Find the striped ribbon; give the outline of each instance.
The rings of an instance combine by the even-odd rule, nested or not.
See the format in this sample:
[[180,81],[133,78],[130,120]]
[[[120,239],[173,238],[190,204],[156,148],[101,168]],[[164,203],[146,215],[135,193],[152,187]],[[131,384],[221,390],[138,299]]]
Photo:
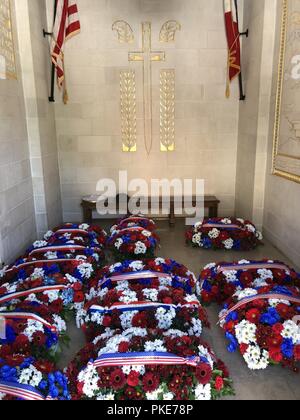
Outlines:
[[30,296],[28,295],[34,294],[47,292],[64,290],[68,288],[68,286],[64,285],[54,285],[52,286],[43,286],[36,288],[26,290],[18,292],[7,294],[1,297],[0,298],[0,305],[6,302],[23,297]]
[[161,365],[182,365],[196,367],[200,364],[201,360],[200,357],[195,356],[186,358],[177,356],[173,354],[168,353],[154,352],[147,352],[143,353],[122,353],[106,354],[102,355],[96,360],[92,364],[96,368],[110,367],[127,366],[138,366]]
[[2,312],[1,310],[0,314],[0,318],[9,319],[31,320],[38,322],[42,324],[47,328],[51,330],[53,333],[57,333],[57,331],[56,327],[52,325],[48,322],[36,314],[24,312]]
[[119,226],[123,226],[121,225],[128,223],[133,222],[133,223],[137,221],[146,222],[152,223],[151,222],[151,220],[145,217],[137,216],[133,217],[130,217],[122,220],[119,224]]
[[89,232],[85,230],[81,229],[71,229],[65,228],[67,229],[60,229],[54,232],[54,235],[66,234],[70,233],[71,234],[78,234],[87,236]]
[[89,312],[94,313],[106,314],[107,313],[112,313],[116,310],[122,312],[139,311],[152,310],[162,308],[168,310],[173,309],[178,310],[184,308],[195,307],[200,307],[200,301],[194,301],[183,305],[166,304],[150,302],[135,302],[127,304],[120,304],[118,303],[113,305],[109,308],[101,307],[102,306],[93,305],[89,308]]
[[139,227],[132,227],[130,228],[123,229],[119,231],[118,231],[113,234],[111,239],[113,239],[117,236],[127,235],[126,234],[137,232],[135,233],[140,233],[146,230],[145,228]]
[[242,270],[246,271],[247,270],[268,269],[276,269],[281,270],[290,271],[289,267],[282,263],[264,263],[256,262],[258,263],[240,264],[233,264],[223,265],[218,267],[217,270],[218,273],[222,273],[226,271],[230,271],[235,270],[239,271]]
[[300,305],[300,298],[296,298],[288,295],[282,294],[278,294],[271,293],[267,294],[260,294],[247,298],[244,299],[239,302],[234,306],[228,310],[226,311],[222,311],[219,318],[220,322],[224,321],[231,313],[252,302],[263,299],[274,300],[282,300],[298,304]]
[[[54,252],[71,251],[69,252],[75,251],[79,251],[83,250],[88,249],[87,247],[78,245],[69,245],[53,246],[49,245],[49,246],[41,248],[36,249],[32,251],[29,255],[33,255],[41,253],[50,252]],[[91,249],[95,252],[101,252],[101,250],[100,248],[92,247]]]
[[13,397],[20,398],[27,401],[45,401],[45,400],[49,401],[54,400],[50,397],[44,398],[42,394],[40,393],[34,388],[28,385],[18,384],[20,383],[12,383],[4,381],[0,381],[0,393],[3,393],[9,395]]
[[65,258],[63,259],[55,259],[41,260],[29,261],[25,263],[23,263],[13,267],[6,272],[8,272],[12,271],[16,269],[21,269],[29,266],[32,265],[32,266],[44,264],[52,264],[68,262],[72,263],[76,262],[81,263],[79,262],[84,262],[84,260],[70,259]]
[[231,224],[213,223],[211,224],[207,223],[202,225],[202,228],[209,228],[226,229],[233,229],[244,230],[245,228],[235,224]]
[[172,280],[172,276],[169,274],[156,272],[148,271],[139,271],[141,272],[137,272],[125,273],[120,275],[116,275],[109,277],[105,277],[103,280],[99,281],[98,287],[99,286],[100,287],[104,284],[109,281],[114,282],[118,282],[129,281],[138,280],[157,279],[162,278],[170,280]]

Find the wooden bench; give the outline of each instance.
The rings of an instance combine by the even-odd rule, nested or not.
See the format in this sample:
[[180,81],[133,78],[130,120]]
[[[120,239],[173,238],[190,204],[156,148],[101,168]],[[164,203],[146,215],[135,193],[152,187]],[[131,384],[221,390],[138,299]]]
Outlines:
[[[93,218],[93,212],[97,210],[97,196],[88,196],[82,198],[82,202],[81,204],[83,211],[83,221],[87,223],[93,223],[94,219]],[[215,196],[210,196],[208,195],[204,197],[204,205],[205,209],[208,209],[208,214],[210,218],[218,217],[218,210],[220,202]],[[174,203],[180,202],[181,199],[176,199],[176,197],[171,197],[170,208],[170,213],[168,219],[171,226],[175,226],[177,218],[185,218],[188,216],[184,214],[180,215],[175,214],[176,204]],[[150,208],[152,200],[156,201],[160,209],[162,208],[163,200],[161,196],[158,200],[154,200],[152,197],[148,197],[149,208]],[[194,196],[192,202],[194,207],[196,206],[197,200]],[[184,206],[184,198],[182,198],[182,206]],[[127,205],[127,213],[130,213]],[[155,216],[155,218],[162,218],[159,216]],[[137,202],[139,201],[137,198]]]

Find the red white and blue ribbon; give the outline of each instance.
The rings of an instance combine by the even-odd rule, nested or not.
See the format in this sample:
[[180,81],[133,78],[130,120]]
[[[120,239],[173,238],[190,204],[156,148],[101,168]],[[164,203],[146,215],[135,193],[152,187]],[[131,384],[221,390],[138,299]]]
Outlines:
[[274,269],[282,270],[290,272],[290,270],[288,266],[283,263],[272,263],[262,262],[258,262],[256,263],[234,264],[230,264],[222,265],[217,267],[217,271],[218,273],[222,273],[228,271],[242,271],[264,269]]
[[143,353],[121,353],[107,354],[101,355],[98,359],[91,363],[95,368],[111,367],[126,366],[144,366],[159,365],[163,365],[180,366],[178,365],[197,367],[201,362],[200,357],[195,356],[186,358],[177,356],[173,354],[168,353],[154,352],[145,352]]
[[5,296],[0,297],[0,305],[6,302],[7,302],[34,294],[42,293],[46,292],[57,291],[65,290],[69,287],[65,285],[54,285],[52,286],[44,286],[40,287],[12,293],[4,295]]
[[169,310],[173,309],[178,310],[185,308],[200,307],[200,301],[194,301],[183,305],[164,304],[160,303],[146,302],[135,302],[127,304],[115,304],[108,308],[102,307],[97,305],[93,305],[89,308],[89,312],[93,313],[108,314],[112,313],[115,311],[125,312],[136,311],[141,311],[154,310],[162,308],[162,309]]
[[[138,227],[130,227],[132,228],[128,228],[117,231],[116,232],[112,234],[111,240],[113,240],[117,237],[133,233],[141,233],[148,230],[144,229],[146,228]],[[150,231],[149,233],[151,233]]]
[[54,232],[55,237],[56,235],[73,234],[77,234],[86,236],[90,233],[88,231],[81,229],[71,229],[65,228],[67,229],[60,229]]
[[53,332],[56,333],[57,331],[56,327],[52,325],[48,322],[36,314],[24,312],[8,312],[0,311],[0,318],[4,318],[6,320],[10,319],[12,320],[16,319],[21,320],[26,320],[26,321],[30,320],[35,321],[40,323]]
[[121,226],[128,223],[142,222],[151,223],[151,220],[145,217],[137,216],[133,217],[130,217],[122,220],[119,224],[119,226]]
[[[83,251],[88,248],[87,247],[79,245],[70,245],[52,246],[50,245],[42,248],[38,248],[32,251],[31,251],[29,255],[33,255],[41,253],[52,252],[64,252]],[[101,248],[89,248],[91,249],[95,252],[101,252]]]
[[131,281],[140,280],[156,279],[163,278],[172,281],[172,276],[169,274],[157,272],[147,271],[139,271],[141,272],[136,272],[126,273],[118,275],[114,275],[110,277],[106,277],[102,280],[99,283],[99,287],[100,287],[108,281],[115,282]]
[[233,224],[232,224],[214,223],[207,223],[200,226],[203,228],[207,228],[226,229],[234,229],[243,230],[246,228],[239,225]]
[[0,381],[0,393],[2,393],[13,397],[20,398],[26,401],[42,401],[49,400],[47,401],[54,400],[50,397],[44,398],[44,396],[34,388],[28,385],[25,385],[17,383],[13,383],[4,381]]
[[225,320],[232,312],[234,312],[249,303],[259,300],[277,300],[282,301],[280,300],[287,301],[293,303],[299,304],[300,306],[300,298],[298,298],[291,296],[283,294],[270,293],[268,294],[258,294],[254,296],[247,298],[244,299],[239,302],[227,311],[222,311],[219,318],[221,322]]
[[64,258],[62,259],[56,259],[38,260],[30,261],[17,265],[6,271],[6,272],[10,272],[16,269],[20,270],[29,266],[43,266],[41,265],[46,264],[73,263],[78,262],[79,264],[84,262],[86,260],[82,259],[83,260],[73,259]]

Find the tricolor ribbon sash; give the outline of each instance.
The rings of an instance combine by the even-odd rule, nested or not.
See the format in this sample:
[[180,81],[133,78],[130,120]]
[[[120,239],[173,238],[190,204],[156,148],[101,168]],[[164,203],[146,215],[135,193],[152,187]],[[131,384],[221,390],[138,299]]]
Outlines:
[[178,305],[168,304],[149,302],[135,302],[127,304],[122,304],[117,303],[108,308],[103,307],[95,305],[93,305],[89,308],[89,312],[92,313],[109,314],[115,311],[125,312],[136,311],[141,311],[154,310],[162,308],[166,310],[175,309],[176,311],[182,308],[200,307],[200,301],[194,301],[183,305]]
[[202,228],[208,228],[225,229],[233,229],[244,230],[245,228],[239,225],[233,224],[214,223],[213,223],[202,224]]
[[109,281],[114,282],[118,282],[129,281],[155,279],[163,278],[172,281],[172,276],[169,274],[156,272],[148,271],[139,271],[141,272],[136,272],[126,273],[119,275],[114,275],[110,277],[105,277],[101,282],[100,280],[98,286],[100,287],[104,284]]
[[130,217],[125,219],[121,221],[119,225],[121,226],[127,223],[144,222],[149,222],[149,219],[145,217],[137,216],[133,217]]
[[84,262],[86,260],[82,259],[84,260],[72,259],[65,258],[61,259],[56,259],[38,260],[30,261],[17,265],[6,271],[8,272],[12,271],[16,269],[21,270],[19,269],[25,268],[29,266],[40,266],[44,264],[54,264],[65,263],[65,262],[69,263],[73,263],[78,262],[79,264]]
[[65,285],[54,285],[52,286],[44,286],[13,293],[8,294],[1,297],[0,298],[0,305],[6,302],[7,302],[34,294],[42,293],[46,292],[55,291],[65,290],[69,287]]
[[147,352],[143,353],[124,353],[106,354],[102,355],[96,360],[91,364],[96,368],[110,367],[127,366],[140,366],[163,365],[180,365],[196,367],[200,364],[201,360],[200,357],[195,356],[186,358],[177,356],[173,354],[168,353],[154,352]]
[[56,327],[52,325],[48,322],[36,314],[24,312],[2,312],[1,310],[0,314],[0,318],[4,318],[6,320],[11,319],[11,320],[15,319],[26,320],[30,320],[38,322],[42,324],[47,328],[51,330],[53,333],[57,333],[57,331]]
[[290,270],[285,264],[281,263],[267,263],[261,262],[263,263],[256,262],[258,263],[240,264],[231,264],[219,266],[217,267],[217,271],[218,273],[222,273],[228,271],[241,271],[239,270],[245,271],[249,270],[268,269],[275,269],[282,270],[290,272]]
[[265,300],[263,299],[272,300],[280,300],[287,301],[293,303],[299,304],[300,306],[300,298],[298,298],[291,296],[283,294],[270,293],[268,294],[259,294],[242,300],[235,305],[233,307],[226,311],[222,311],[220,314],[219,318],[219,322],[221,322],[225,320],[232,312],[234,312],[249,303],[259,300]]
[[110,239],[115,239],[115,237],[121,236],[133,233],[141,233],[145,231],[146,231],[146,229],[141,227],[130,227],[132,228],[128,228],[117,231],[116,232],[112,234],[112,238]]
[[71,234],[78,234],[82,235],[87,236],[89,232],[85,230],[81,229],[71,229],[65,228],[67,229],[60,229],[54,232],[54,235],[58,235]]
[[13,383],[4,381],[0,381],[0,393],[6,394],[13,397],[20,398],[26,401],[43,401],[48,400],[48,401],[52,400],[52,398],[47,396],[46,400],[41,393],[40,393],[34,388],[28,385],[24,385],[17,383]]
[[[38,248],[32,251],[29,255],[33,255],[41,253],[52,252],[68,252],[81,251],[87,249],[88,249],[87,247],[78,245],[69,245],[53,246],[49,245],[49,246],[41,248]],[[101,252],[101,248],[91,247],[93,248],[89,248],[95,252]]]

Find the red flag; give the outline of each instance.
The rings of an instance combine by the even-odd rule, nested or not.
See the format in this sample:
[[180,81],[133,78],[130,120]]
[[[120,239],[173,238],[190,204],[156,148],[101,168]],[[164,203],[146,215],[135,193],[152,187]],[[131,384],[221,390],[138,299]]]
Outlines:
[[241,70],[241,54],[240,41],[239,30],[236,15],[235,5],[233,6],[232,0],[224,0],[225,23],[226,31],[228,46],[228,71],[226,95],[229,99],[230,95],[230,83],[240,74]]
[[80,24],[76,0],[56,0],[57,9],[53,32],[51,50],[51,56],[57,72],[57,80],[59,88],[64,88],[64,102],[67,103],[68,99],[65,80],[64,57],[64,49],[66,41],[80,32]]

